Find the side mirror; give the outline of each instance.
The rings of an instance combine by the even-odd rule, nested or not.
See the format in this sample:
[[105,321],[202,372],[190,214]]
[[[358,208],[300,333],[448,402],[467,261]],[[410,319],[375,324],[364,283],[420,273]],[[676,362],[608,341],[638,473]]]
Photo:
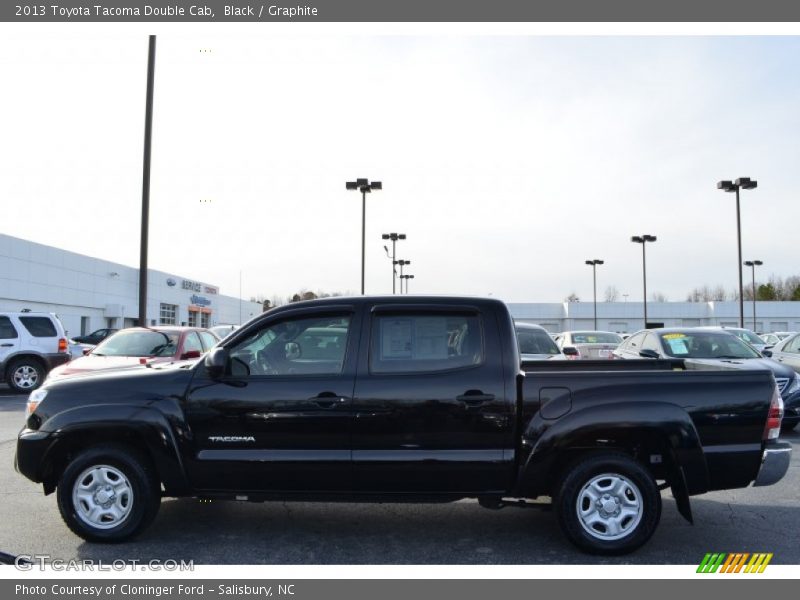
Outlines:
[[656,359],[660,358],[659,353],[654,350],[650,349],[643,349],[639,351],[639,356],[643,358],[652,359]]
[[188,351],[183,353],[180,358],[182,360],[195,359],[200,358],[201,354],[202,353],[198,350],[190,350]]
[[91,348],[86,348],[82,350],[82,354],[85,356],[90,354],[92,350]]
[[771,358],[772,358],[773,354],[772,350],[770,349],[763,349],[761,353],[764,357]]
[[565,346],[562,350],[563,354],[567,356],[579,356],[579,352],[576,347],[570,346]]
[[226,371],[229,361],[229,354],[226,348],[216,347],[210,350],[206,356],[204,364],[210,377],[213,379],[219,379],[223,377]]
[[285,344],[285,355],[288,360],[292,360],[300,358],[302,354],[301,348],[299,344],[295,342],[289,342]]

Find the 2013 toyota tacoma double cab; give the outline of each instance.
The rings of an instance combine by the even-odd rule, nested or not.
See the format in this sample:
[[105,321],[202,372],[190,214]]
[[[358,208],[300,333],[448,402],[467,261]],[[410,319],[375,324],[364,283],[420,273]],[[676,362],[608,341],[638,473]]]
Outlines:
[[671,488],[679,512],[691,521],[690,496],[714,490],[776,483],[787,471],[792,446],[778,440],[783,405],[771,371],[685,371],[679,361],[581,361],[521,363],[513,322],[505,305],[494,299],[395,296],[323,299],[281,306],[256,318],[226,338],[199,361],[74,377],[50,382],[31,394],[25,427],[18,436],[16,469],[57,496],[59,511],[71,531],[94,543],[122,541],[142,531],[155,518],[162,496],[247,500],[322,500],[442,502],[476,497],[481,505],[493,508],[550,498],[566,537],[585,551],[609,554],[630,552],[650,539],[660,519],[663,489]]

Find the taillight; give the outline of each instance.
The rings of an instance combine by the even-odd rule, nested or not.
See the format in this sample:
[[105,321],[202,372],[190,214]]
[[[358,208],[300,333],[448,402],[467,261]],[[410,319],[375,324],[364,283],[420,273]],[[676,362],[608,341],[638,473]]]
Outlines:
[[61,353],[66,353],[68,350],[68,343],[66,339],[64,338],[60,338],[58,342],[58,352]]
[[773,386],[773,394],[762,439],[765,441],[779,438],[781,423],[784,412],[784,406],[783,401],[778,391],[777,386]]

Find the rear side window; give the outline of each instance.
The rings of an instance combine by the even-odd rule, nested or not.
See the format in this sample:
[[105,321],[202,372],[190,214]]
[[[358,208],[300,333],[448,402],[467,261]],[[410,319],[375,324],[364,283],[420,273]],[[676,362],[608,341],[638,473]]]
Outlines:
[[13,339],[19,337],[16,330],[8,317],[0,316],[0,339]]
[[57,331],[52,321],[46,317],[20,316],[19,320],[30,334],[35,337],[41,337],[45,338],[50,337],[57,337]]
[[483,360],[483,340],[480,319],[477,315],[438,313],[433,314],[415,313],[405,313],[393,315],[381,315],[374,317],[370,355],[370,370],[374,373],[428,372],[445,371],[479,365]]
[[208,332],[200,332],[199,334],[201,338],[206,349],[207,350],[215,346],[218,340],[214,335]]

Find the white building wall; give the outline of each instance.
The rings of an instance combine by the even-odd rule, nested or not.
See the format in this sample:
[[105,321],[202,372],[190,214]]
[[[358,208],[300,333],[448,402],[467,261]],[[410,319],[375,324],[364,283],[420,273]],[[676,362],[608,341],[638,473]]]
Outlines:
[[[138,316],[138,269],[123,265],[0,234],[0,310],[18,311],[24,308],[58,314],[66,330],[73,336],[81,333],[81,318],[88,318],[88,332],[104,327],[130,325]],[[202,296],[211,303],[208,308],[212,310],[209,325],[239,323],[240,302],[238,298],[210,293],[205,290],[218,287],[201,281],[201,292],[183,289],[182,282],[188,278],[155,270],[148,270],[148,324],[158,324],[161,302],[178,306],[177,318],[178,324],[187,324],[192,295]],[[261,304],[243,300],[240,307],[243,322],[261,313]]]

